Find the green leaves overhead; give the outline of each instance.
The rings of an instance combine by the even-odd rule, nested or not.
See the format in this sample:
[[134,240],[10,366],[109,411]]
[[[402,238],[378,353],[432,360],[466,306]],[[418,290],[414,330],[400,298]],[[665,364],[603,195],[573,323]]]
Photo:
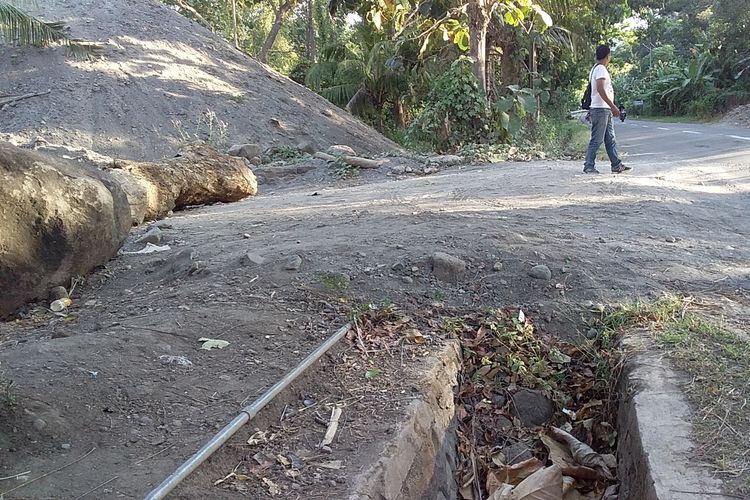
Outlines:
[[72,56],[82,58],[94,58],[101,54],[101,49],[99,45],[70,37],[68,30],[62,22],[44,22],[30,15],[7,2],[0,1],[0,38],[10,45],[25,46],[36,46],[43,47],[58,44],[65,45]]

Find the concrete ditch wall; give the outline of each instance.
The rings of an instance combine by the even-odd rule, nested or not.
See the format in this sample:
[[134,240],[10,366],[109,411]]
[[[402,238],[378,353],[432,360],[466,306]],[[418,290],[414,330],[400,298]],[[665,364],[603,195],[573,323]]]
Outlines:
[[670,368],[667,361],[650,343],[647,334],[639,334],[626,337],[624,343],[629,354],[625,372],[620,382],[620,392],[623,396],[618,417],[619,444],[618,449],[618,475],[621,482],[619,499],[624,500],[658,500],[727,499],[732,498],[722,495],[722,482],[711,476],[706,468],[697,466],[691,454],[696,445],[692,439],[692,410],[679,386],[686,378]]
[[457,498],[457,487],[455,480],[456,452],[456,428],[454,398],[454,390],[461,364],[458,342],[450,342],[443,350],[425,376],[423,397],[411,404],[407,411],[407,418],[393,439],[387,443],[379,459],[356,479],[348,497],[351,500],[413,500],[417,499],[432,500],[447,500]]

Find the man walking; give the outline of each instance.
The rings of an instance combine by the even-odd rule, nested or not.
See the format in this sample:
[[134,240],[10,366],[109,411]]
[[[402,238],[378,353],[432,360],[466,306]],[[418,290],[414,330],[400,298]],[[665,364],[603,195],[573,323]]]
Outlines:
[[598,174],[599,172],[595,167],[596,155],[603,141],[611,163],[612,173],[622,173],[632,169],[623,164],[617,153],[613,119],[620,116],[620,111],[614,103],[614,91],[610,75],[607,69],[611,59],[611,52],[608,45],[600,45],[596,50],[597,63],[592,70],[589,76],[589,84],[591,88],[591,101],[590,116],[592,125],[591,138],[585,158],[584,173]]

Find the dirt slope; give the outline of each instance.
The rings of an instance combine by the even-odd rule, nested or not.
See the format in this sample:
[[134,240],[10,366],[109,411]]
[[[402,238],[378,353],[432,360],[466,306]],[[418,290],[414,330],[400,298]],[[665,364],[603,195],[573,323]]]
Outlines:
[[266,147],[276,144],[296,145],[305,140],[320,148],[337,143],[347,144],[359,151],[374,153],[396,149],[393,143],[322,98],[231,47],[220,38],[161,3],[150,0],[114,0],[103,2],[88,0],[60,0],[39,3],[31,12],[47,20],[61,20],[71,27],[71,35],[103,43],[106,57],[94,63],[66,59],[63,49],[24,49],[4,47],[0,52],[0,96],[50,92],[9,105],[0,110],[0,136],[17,143],[39,136],[53,143],[86,148],[115,157],[150,160],[173,154],[180,141],[180,133],[174,123],[179,121],[185,133],[205,136],[208,131],[206,111],[227,123],[226,143],[254,142]]

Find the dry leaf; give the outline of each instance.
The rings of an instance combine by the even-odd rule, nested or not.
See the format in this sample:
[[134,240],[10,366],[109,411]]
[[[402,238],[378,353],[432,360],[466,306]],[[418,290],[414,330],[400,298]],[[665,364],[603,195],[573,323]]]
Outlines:
[[550,435],[558,441],[567,445],[574,459],[578,464],[597,469],[608,479],[612,479],[613,477],[603,457],[586,444],[580,441],[570,434],[559,428],[551,427],[549,431]]
[[603,479],[602,474],[597,470],[583,466],[578,465],[574,466],[561,466],[562,473],[567,476],[569,476],[577,479],[594,481],[598,480]]
[[500,451],[496,452],[491,455],[491,459],[494,464],[499,467],[503,467],[506,465],[507,459],[504,454]]
[[576,481],[575,478],[563,475],[563,480],[562,489],[564,497],[571,491],[575,490]]
[[506,484],[502,484],[499,488],[494,491],[488,498],[488,500],[510,500],[513,488],[513,485]]
[[509,500],[563,500],[562,485],[562,474],[559,466],[553,464],[553,466],[539,470],[527,478],[513,489],[512,493],[509,497]]
[[205,338],[201,338],[197,340],[203,344],[199,349],[210,350],[217,348],[218,349],[222,349],[229,345],[229,342],[224,340],[216,339]]
[[271,496],[275,496],[280,494],[281,492],[281,488],[276,484],[274,482],[267,478],[262,478],[262,482],[269,488],[269,492]]
[[492,480],[497,484],[507,483],[515,485],[544,467],[544,465],[539,459],[532,457],[533,458],[511,465],[506,465],[495,470],[491,470],[488,474],[488,484],[492,474],[496,477]]
[[549,459],[553,464],[562,466],[571,465],[575,463],[573,458],[568,449],[551,437],[545,434],[541,435],[542,442],[549,449]]
[[462,499],[465,500],[474,500],[474,496],[473,489],[471,485],[467,485],[469,486],[464,486],[460,488],[459,493],[460,494]]
[[276,459],[278,462],[280,464],[287,467],[291,466],[291,462],[288,458],[281,454],[276,454]]

